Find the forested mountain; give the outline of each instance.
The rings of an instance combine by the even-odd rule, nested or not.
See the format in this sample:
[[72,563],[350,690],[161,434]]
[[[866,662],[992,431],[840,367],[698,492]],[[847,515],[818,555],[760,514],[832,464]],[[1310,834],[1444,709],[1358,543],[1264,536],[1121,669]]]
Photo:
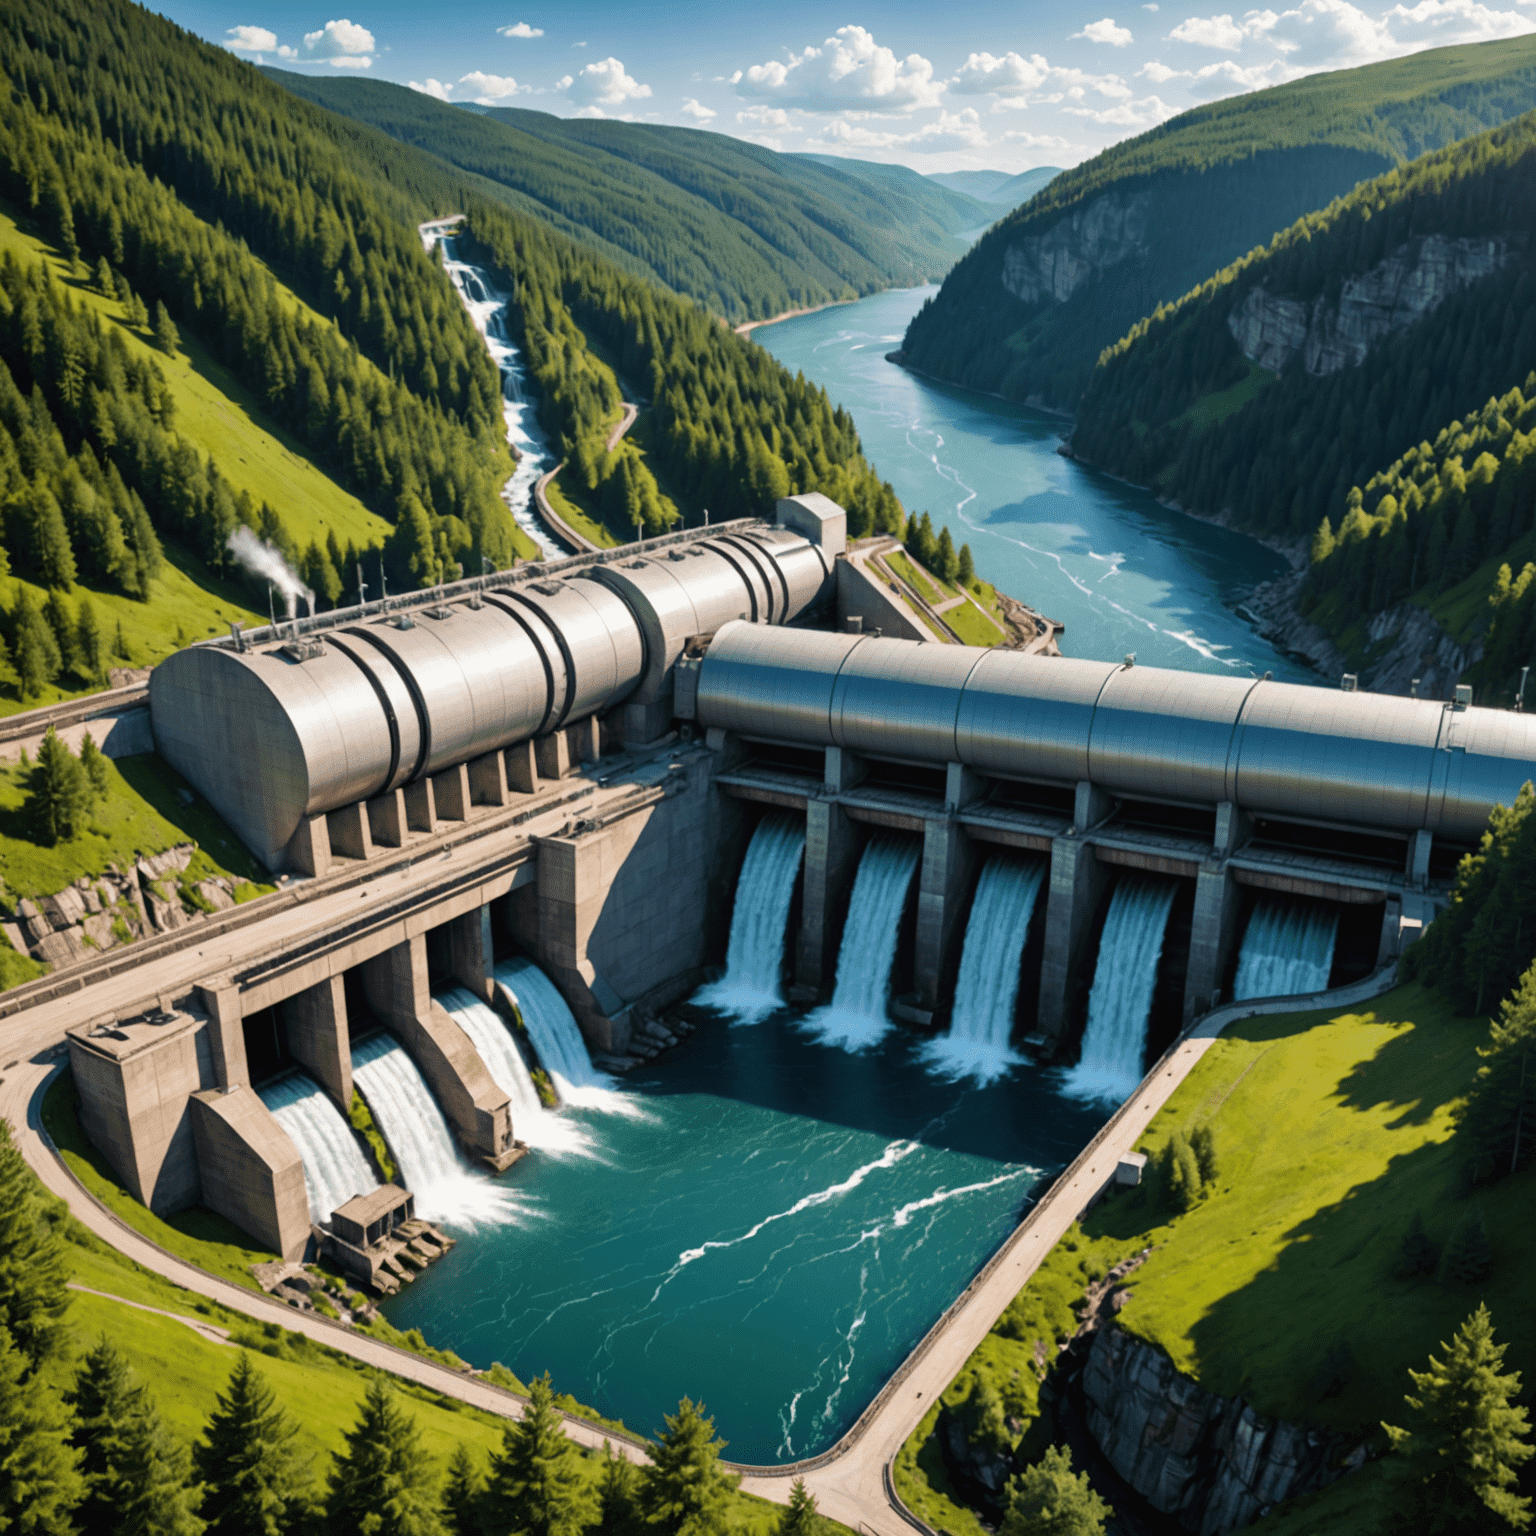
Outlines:
[[999,171],[964,171],[944,173],[929,173],[927,179],[952,190],[966,194],[981,201],[1010,208],[1019,206],[1040,191],[1062,172],[1059,167],[1039,167],[1013,175]]
[[1075,410],[1101,352],[1135,324],[1288,225],[1366,180],[1431,150],[1506,122],[1536,106],[1536,37],[1434,51],[1363,68],[1315,76],[1195,109],[1065,172],[985,235],[908,327],[900,359],[924,373],[1010,397]]
[[936,279],[968,248],[957,232],[986,224],[994,211],[902,168],[869,167],[892,175],[873,178],[805,156],[786,156],[727,136],[698,130],[559,117],[525,109],[454,106],[388,82],[304,76],[269,68],[264,73],[297,95],[379,129],[481,178],[480,191],[518,211],[536,215],[633,275],[649,277],[732,321],[767,317],[785,310]]
[[[302,503],[263,508],[177,432],[176,398],[151,347],[170,363],[183,336],[342,484],[394,525],[383,550],[393,585],[431,584],[485,559],[506,564],[517,536],[498,491],[511,466],[503,438],[498,375],[471,321],[413,227],[422,219],[465,210],[483,244],[520,283],[519,325],[554,419],[592,490],[655,523],[675,516],[637,445],[602,451],[613,373],[588,350],[582,327],[604,334],[658,403],[653,458],[675,469],[674,492],[707,494],[716,512],[767,511],[784,488],[821,488],[847,501],[862,524],[898,525],[901,509],[865,463],[847,415],[699,310],[484,195],[481,181],[380,133],[298,100],[251,67],[126,0],[16,0],[0,16],[0,64],[12,88],[0,105],[0,197],[62,255],[63,274],[12,249],[0,266],[0,552],[65,616],[76,584],[144,600],[171,545],[177,570],[231,571],[226,541],[241,523],[288,548],[325,599],[339,596],[354,554],[319,538]],[[55,673],[74,645],[73,619],[61,618],[51,638],[29,631]],[[0,616],[0,633],[14,643],[32,621],[16,607]]]

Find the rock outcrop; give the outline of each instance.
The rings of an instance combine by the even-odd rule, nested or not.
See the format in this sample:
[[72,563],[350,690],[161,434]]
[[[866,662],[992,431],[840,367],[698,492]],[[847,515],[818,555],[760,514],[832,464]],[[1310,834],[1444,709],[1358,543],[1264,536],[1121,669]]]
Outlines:
[[1118,1475],[1159,1512],[1174,1516],[1185,1529],[1203,1536],[1221,1536],[1247,1525],[1280,1500],[1321,1489],[1364,1461],[1364,1448],[1338,1436],[1259,1416],[1243,1399],[1213,1395],[1179,1372],[1164,1352],[1114,1327],[1098,1329],[1082,1378],[1089,1430]]
[[1300,352],[1306,372],[1321,377],[1360,363],[1378,341],[1423,319],[1455,291],[1497,271],[1522,252],[1524,243],[1516,237],[1454,238],[1434,233],[1401,246],[1371,270],[1346,279],[1336,299],[1323,295],[1309,303],[1255,286],[1228,317],[1228,328],[1247,358],[1276,373]]
[[1035,303],[1045,299],[1062,304],[1096,273],[1143,253],[1148,249],[1147,233],[1151,194],[1145,191],[1133,194],[1109,193],[1094,199],[1041,234],[1027,236],[1010,245],[1003,256],[1002,286],[1025,303]]

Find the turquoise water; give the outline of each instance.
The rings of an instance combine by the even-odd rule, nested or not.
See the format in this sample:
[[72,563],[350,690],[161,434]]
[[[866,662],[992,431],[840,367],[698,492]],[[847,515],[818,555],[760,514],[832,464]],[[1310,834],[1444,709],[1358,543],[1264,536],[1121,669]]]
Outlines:
[[1133,651],[1142,663],[1205,671],[1273,671],[1277,677],[1307,682],[1315,677],[1260,638],[1230,607],[1257,584],[1285,572],[1283,559],[1249,538],[1160,507],[1151,495],[1066,459],[1055,451],[1068,424],[1061,418],[926,381],[884,360],[900,344],[908,320],[934,288],[895,291],[755,330],[754,338],[786,365],[825,387],[831,399],[852,411],[867,455],[910,510],[930,511],[936,528],[948,524],[956,544],[970,542],[979,572],[1008,593],[1067,626],[1061,647],[1067,655],[1114,661]]
[[919,1065],[912,1036],[894,1031],[876,1050],[859,1056],[814,1043],[781,1014],[757,1025],[710,1024],[626,1083],[619,1112],[571,1111],[590,1139],[585,1153],[534,1152],[502,1178],[524,1210],[516,1226],[479,1230],[387,1306],[388,1317],[483,1367],[498,1359],[525,1378],[549,1369],[557,1387],[641,1432],[654,1432],[684,1394],[706,1401],[736,1460],[760,1463],[789,1460],[824,1449],[852,1424],[885,1379],[1016,1223],[1031,1196],[1094,1134],[1106,1111],[1066,1103],[1029,1068],[987,1088],[941,1082]]

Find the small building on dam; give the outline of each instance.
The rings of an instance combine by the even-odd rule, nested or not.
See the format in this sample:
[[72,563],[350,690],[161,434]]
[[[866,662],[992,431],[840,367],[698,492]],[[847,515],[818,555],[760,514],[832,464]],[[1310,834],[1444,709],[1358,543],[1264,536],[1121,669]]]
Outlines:
[[[1014,1034],[1042,1056],[1070,1060],[1078,1048],[1100,935],[1117,881],[1154,876],[1171,892],[1148,1045],[1154,1050],[1232,989],[1240,937],[1258,903],[1311,904],[1336,918],[1333,981],[1359,978],[1391,960],[1443,903],[1457,862],[1536,769],[1536,720],[1455,700],[1438,702],[896,637],[889,592],[847,558],[843,509],[812,494],[781,501],[775,523],[737,522],[309,618],[180,650],[152,673],[149,706],[156,747],[284,881],[280,893],[220,918],[219,962],[189,986],[164,987],[160,953],[145,959],[136,1005],[77,1023],[67,1035],[84,1127],[130,1189],[158,1212],[204,1203],[286,1258],[322,1238],[360,1275],[376,1274],[394,1217],[330,1220],[352,1198],[390,1183],[352,1127],[389,1112],[441,1122],[449,1154],[501,1171],[523,1152],[520,1124],[538,1108],[530,1070],[575,1071],[562,1052],[619,1059],[723,957],[738,873],[755,826],[767,813],[804,822],[804,850],[786,927],[782,975],[790,1002],[808,1004],[830,995],[855,871],[871,837],[903,839],[914,855],[890,989],[894,1014],[919,1029],[945,1029],[972,895],[990,857],[1036,861],[1043,881],[1023,945]],[[299,1071],[311,1086],[306,1103],[281,1085]],[[395,1190],[379,1209],[409,1212],[409,1191]]]

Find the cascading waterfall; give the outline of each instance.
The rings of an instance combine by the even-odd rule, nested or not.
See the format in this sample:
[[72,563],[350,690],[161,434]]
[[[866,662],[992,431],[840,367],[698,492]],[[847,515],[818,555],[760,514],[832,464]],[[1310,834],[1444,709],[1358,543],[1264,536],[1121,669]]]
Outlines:
[[1233,990],[1234,1000],[1306,994],[1326,990],[1331,971],[1339,917],[1335,909],[1286,901],[1262,900],[1254,907],[1242,942]]
[[802,818],[777,813],[766,816],[753,833],[738,881],[724,977],[696,993],[694,1002],[731,1014],[738,1023],[755,1024],[784,1005],[781,978],[788,915],[805,844],[805,828]]
[[587,1146],[587,1139],[579,1125],[549,1112],[540,1102],[537,1089],[508,1026],[492,1008],[463,988],[449,988],[435,998],[464,1030],[498,1086],[508,1094],[514,1136],[528,1145],[548,1151],[576,1150]]
[[1133,1092],[1142,1078],[1147,1029],[1166,927],[1176,893],[1173,882],[1126,875],[1115,887],[1100,942],[1080,1061],[1064,1075],[1063,1091],[1074,1098],[1121,1102]]
[[443,249],[444,269],[481,334],[502,378],[503,412],[507,440],[515,450],[518,462],[514,471],[501,493],[520,528],[532,538],[546,558],[558,558],[569,553],[539,520],[533,501],[533,485],[556,463],[532,405],[525,398],[525,380],[521,352],[508,336],[507,315],[509,296],[497,292],[486,271],[457,259],[456,241],[442,226],[426,225],[421,232],[428,251],[440,242]]
[[521,957],[496,964],[495,981],[518,1008],[541,1065],[548,1073],[558,1096],[565,1104],[643,1117],[641,1106],[619,1091],[614,1078],[594,1068],[574,1016],[559,991],[536,964]]
[[1022,957],[1044,873],[1042,864],[996,855],[982,867],[965,933],[949,1033],[926,1043],[922,1059],[939,1075],[951,1081],[968,1076],[984,1085],[1001,1077],[1023,1061],[1010,1047]]
[[875,1045],[891,1026],[885,1010],[902,915],[921,851],[913,839],[880,834],[872,838],[861,857],[850,898],[839,957],[836,983],[831,1003],[805,1017],[802,1027],[826,1044],[857,1052]]
[[314,1222],[328,1226],[335,1210],[355,1196],[377,1189],[379,1183],[358,1145],[352,1129],[331,1100],[313,1079],[296,1071],[261,1089],[258,1095],[289,1136],[301,1156],[308,1199]]
[[399,1179],[414,1195],[417,1215],[473,1229],[477,1223],[501,1224],[516,1215],[515,1202],[485,1175],[470,1170],[460,1159],[442,1112],[412,1059],[393,1037],[380,1032],[355,1047],[352,1053],[353,1076],[399,1165]]

